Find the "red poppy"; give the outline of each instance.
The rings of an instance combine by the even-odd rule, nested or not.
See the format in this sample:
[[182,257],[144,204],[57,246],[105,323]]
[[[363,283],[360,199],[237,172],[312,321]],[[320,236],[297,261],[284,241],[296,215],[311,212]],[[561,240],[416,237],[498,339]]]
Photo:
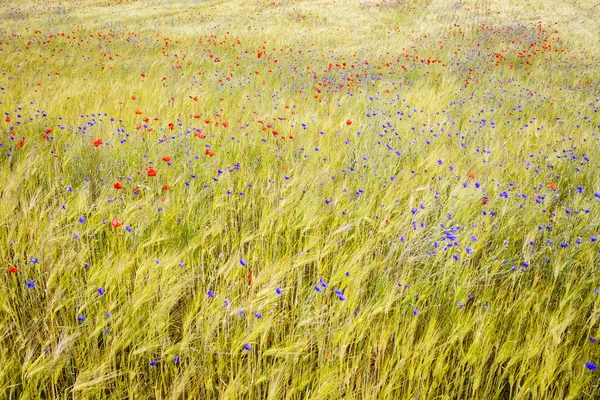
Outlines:
[[120,182],[116,182],[114,185],[114,188],[117,189],[122,189],[123,187],[121,183]]
[[147,171],[148,176],[152,177],[156,176],[157,173],[155,172],[157,171],[152,168],[153,167],[148,167],[148,173]]
[[352,123],[352,121],[348,119],[346,122],[347,125],[351,125]]
[[171,189],[170,188],[168,185],[164,185],[163,188],[163,190],[167,191]]
[[18,143],[18,147],[21,148],[23,148],[24,144],[25,144],[24,140],[22,140]]
[[166,156],[161,159],[165,162],[170,162],[170,160],[171,160],[169,156]]
[[140,110],[135,110],[135,114],[140,115],[142,114],[142,111]]
[[115,217],[112,220],[111,225],[112,223],[113,228],[117,228],[122,225],[122,221]]
[[98,147],[103,144],[103,142],[101,138],[100,138],[93,140],[93,145],[96,147]]
[[11,273],[16,273],[18,272],[18,268],[14,266],[9,266],[8,271]]

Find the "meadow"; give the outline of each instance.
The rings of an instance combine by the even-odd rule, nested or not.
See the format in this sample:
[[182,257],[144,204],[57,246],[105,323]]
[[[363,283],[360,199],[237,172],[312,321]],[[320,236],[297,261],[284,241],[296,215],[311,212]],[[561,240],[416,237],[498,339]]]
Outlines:
[[5,0],[0,7],[0,399],[591,399],[600,397],[600,175],[600,3],[596,0],[206,0]]

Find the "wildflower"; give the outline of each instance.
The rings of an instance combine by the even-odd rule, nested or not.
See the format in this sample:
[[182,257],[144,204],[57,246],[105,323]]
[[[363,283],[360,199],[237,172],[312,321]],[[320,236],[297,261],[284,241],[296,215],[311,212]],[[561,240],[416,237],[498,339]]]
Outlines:
[[84,224],[86,221],[84,217],[82,216],[78,219],[78,223],[79,222],[82,224]]
[[248,344],[244,344],[243,346],[244,350],[249,351],[251,351],[251,346]]
[[597,369],[597,365],[595,363],[591,362],[586,362],[585,364],[586,368],[590,370],[591,371],[595,371]]
[[282,293],[281,289],[278,287],[275,289],[275,292],[279,295],[283,294]]
[[413,315],[415,316],[419,316],[420,314],[420,312],[419,311],[415,309],[415,310],[412,311]]
[[82,315],[77,318],[77,319],[79,323],[81,323],[85,321],[86,320],[86,316],[84,315]]
[[115,217],[114,216],[111,223],[113,227],[114,229],[115,227],[115,229],[122,225],[122,221]]
[[117,182],[113,185],[115,189],[119,189],[118,190],[123,188],[122,184],[118,182]]
[[254,312],[253,315],[258,319],[262,319],[262,315],[260,313],[256,312]]
[[158,363],[154,360],[152,360],[151,359],[150,364],[151,367],[155,367],[157,364]]
[[173,363],[178,364],[181,360],[180,356],[179,355],[175,355],[173,358]]
[[213,294],[212,290],[208,290],[207,295],[208,297],[212,299],[213,297],[214,299],[214,292]]
[[30,260],[30,262],[35,264],[39,262],[39,259],[35,257],[31,257],[33,258],[30,258],[29,262]]
[[247,265],[247,264],[242,257],[241,259],[240,257],[239,263],[240,261],[241,266],[246,267]]
[[106,291],[102,288],[100,286],[97,290],[99,295],[102,296],[104,296],[105,292]]
[[28,280],[26,282],[27,287],[31,289],[35,288],[35,282]]
[[10,274],[11,273],[16,273],[18,272],[18,268],[14,266],[9,266],[8,270]]
[[152,167],[148,167],[147,169],[147,173],[149,177],[153,177],[157,175],[156,170],[155,171]]

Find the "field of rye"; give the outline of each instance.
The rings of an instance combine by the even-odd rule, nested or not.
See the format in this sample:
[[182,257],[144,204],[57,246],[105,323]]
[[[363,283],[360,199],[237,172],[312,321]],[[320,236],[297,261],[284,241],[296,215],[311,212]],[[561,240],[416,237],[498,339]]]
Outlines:
[[600,112],[600,3],[596,0],[178,0],[2,0],[0,10],[0,399],[591,399],[600,397]]

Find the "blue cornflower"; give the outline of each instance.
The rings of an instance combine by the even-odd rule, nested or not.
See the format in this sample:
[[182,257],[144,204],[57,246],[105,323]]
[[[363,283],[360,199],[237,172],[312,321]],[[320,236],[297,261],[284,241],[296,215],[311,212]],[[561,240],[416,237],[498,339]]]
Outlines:
[[105,292],[105,290],[101,287],[100,286],[97,290],[100,296],[104,296]]
[[214,292],[213,294],[212,290],[208,290],[207,294],[209,298],[212,298],[210,299],[214,298]]
[[415,310],[412,311],[413,315],[415,316],[419,316],[420,314],[420,312],[419,311],[415,309]]
[[241,259],[240,257],[240,261],[239,261],[242,266],[245,267],[247,266],[247,264],[242,257]]
[[81,315],[83,316],[80,316],[77,318],[78,322],[82,323],[83,322],[86,320],[86,316],[85,315]]
[[314,288],[317,292],[322,293],[322,290],[319,286],[315,285]]
[[260,313],[256,312],[254,312],[253,315],[258,319],[262,319],[262,315]]
[[590,370],[591,371],[595,371],[597,369],[597,365],[595,363],[591,362],[586,362],[585,364],[586,368]]
[[252,348],[251,347],[249,344],[244,344],[243,346],[244,350],[249,351],[251,351]]
[[275,289],[275,292],[279,295],[283,294],[282,293],[281,289],[278,287]]
[[84,224],[86,221],[84,217],[82,216],[77,220],[82,224]]
[[151,367],[155,367],[157,364],[158,363],[154,360],[152,360],[151,359],[150,364]]
[[320,283],[322,287],[326,289],[327,287],[328,289],[328,285],[321,277],[320,279]]
[[35,282],[28,280],[26,282],[27,287],[32,288],[30,289],[35,288]]
[[178,363],[182,360],[181,359],[179,355],[175,355],[173,359],[173,363],[177,364]]
[[593,337],[590,337],[589,340],[590,342],[595,343],[597,342],[597,339]]
[[35,257],[31,257],[33,258],[30,258],[29,262],[30,260],[30,262],[35,264],[39,262],[39,259]]

